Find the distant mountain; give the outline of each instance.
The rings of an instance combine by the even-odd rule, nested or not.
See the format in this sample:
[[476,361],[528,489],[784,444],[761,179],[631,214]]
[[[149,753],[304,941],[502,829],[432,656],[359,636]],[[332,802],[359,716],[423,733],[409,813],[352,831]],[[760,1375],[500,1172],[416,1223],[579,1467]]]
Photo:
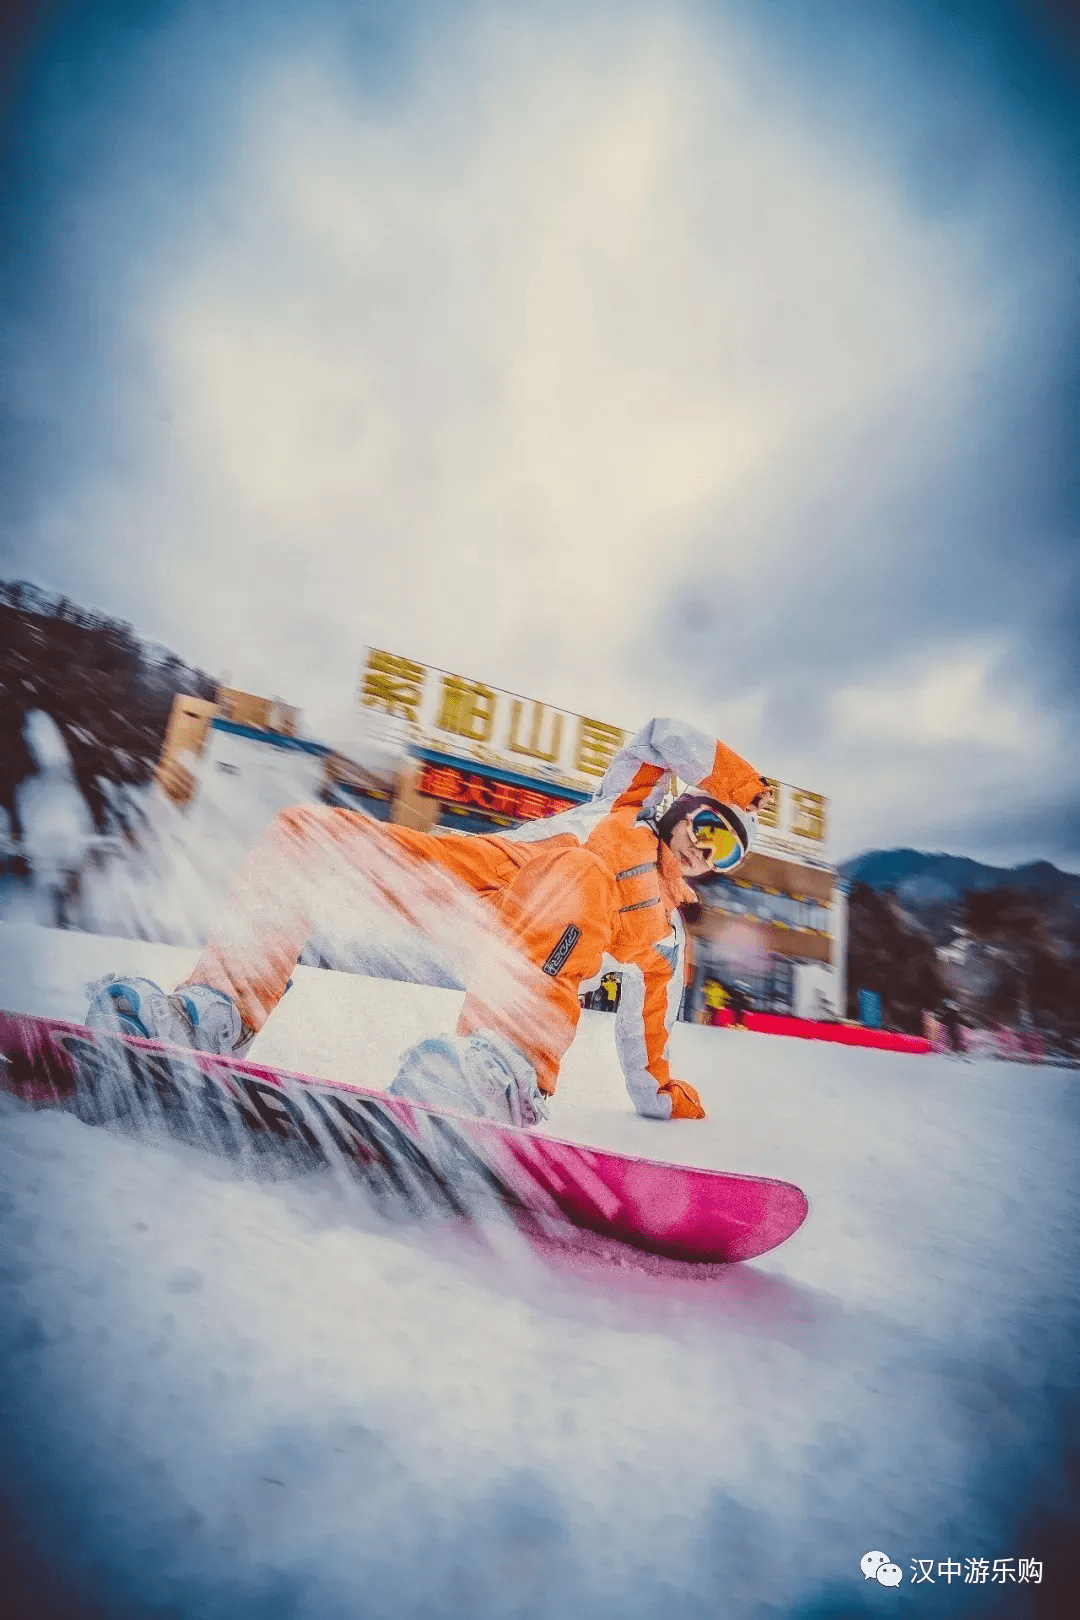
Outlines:
[[894,889],[902,903],[915,907],[936,902],[960,901],[966,893],[1006,888],[1031,894],[1033,898],[1056,907],[1080,910],[1080,875],[1063,872],[1047,861],[1039,861],[1009,869],[989,866],[967,858],[940,853],[928,854],[911,849],[873,850],[850,859],[838,869],[848,882],[861,882],[876,890]]
[[[839,868],[850,885],[848,932],[848,1016],[857,1016],[857,989],[868,988],[880,994],[887,1024],[912,1031],[920,1027],[922,1011],[940,1009],[948,998],[959,1000],[963,1017],[979,1026],[1030,1020],[1062,1051],[1080,1044],[1080,875],[1064,873],[1045,860],[1006,870],[956,856],[901,849],[866,852]],[[968,941],[962,969],[938,956],[935,948],[951,945],[962,931]]]

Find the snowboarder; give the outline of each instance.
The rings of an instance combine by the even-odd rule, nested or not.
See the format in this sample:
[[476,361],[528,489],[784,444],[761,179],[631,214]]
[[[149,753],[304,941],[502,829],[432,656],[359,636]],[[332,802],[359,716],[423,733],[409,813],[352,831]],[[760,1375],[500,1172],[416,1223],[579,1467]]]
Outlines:
[[654,1119],[702,1118],[705,1113],[694,1088],[670,1076],[667,1039],[682,997],[685,935],[678,907],[696,901],[691,884],[734,869],[752,848],[758,807],[768,800],[769,786],[742,758],[704,733],[669,719],[653,719],[614,757],[593,800],[499,836],[426,833],[385,825],[357,812],[323,806],[299,806],[280,812],[237,870],[217,927],[188,979],[170,997],[148,980],[115,978],[91,987],[87,1024],[218,1053],[240,1054],[280,1000],[315,919],[310,914],[319,868],[344,862],[372,877],[389,905],[410,914],[384,873],[390,856],[406,890],[417,873],[440,871],[491,907],[520,967],[512,983],[474,983],[468,991],[455,1034],[422,1040],[403,1055],[391,1092],[431,1105],[526,1126],[546,1117],[561,1061],[577,1029],[580,989],[613,967],[623,976],[614,1037],[627,1088],[638,1113]]

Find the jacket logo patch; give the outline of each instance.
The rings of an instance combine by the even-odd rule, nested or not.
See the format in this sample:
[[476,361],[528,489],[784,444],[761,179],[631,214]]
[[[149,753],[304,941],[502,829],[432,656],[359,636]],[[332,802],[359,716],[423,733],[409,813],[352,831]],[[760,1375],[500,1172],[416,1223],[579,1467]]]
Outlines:
[[581,936],[581,930],[571,923],[566,929],[546,961],[543,965],[543,972],[552,977],[557,976],[568,957]]

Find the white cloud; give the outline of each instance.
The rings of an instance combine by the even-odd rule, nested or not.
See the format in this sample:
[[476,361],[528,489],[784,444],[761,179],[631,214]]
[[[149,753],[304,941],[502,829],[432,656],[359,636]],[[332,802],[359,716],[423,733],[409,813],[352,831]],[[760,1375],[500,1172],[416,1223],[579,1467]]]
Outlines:
[[[974,378],[999,362],[1019,328],[1009,300],[1033,301],[1031,272],[987,253],[974,215],[923,216],[842,123],[817,121],[765,48],[717,11],[706,24],[690,7],[589,5],[576,16],[560,8],[461,9],[420,31],[395,93],[365,98],[326,46],[272,60],[254,30],[252,70],[228,83],[239,110],[212,187],[149,246],[115,359],[123,458],[55,498],[43,539],[84,559],[116,594],[103,603],[214,672],[302,705],[314,730],[340,726],[367,642],[627,726],[663,712],[716,728],[764,768],[833,795],[839,828],[904,837],[895,809],[926,776],[953,811],[1017,780],[1051,741],[1021,694],[1001,689],[994,670],[1003,646],[977,637],[893,668],[894,637],[824,703],[832,735],[769,736],[770,716],[804,677],[808,711],[819,698],[814,640],[832,632],[799,611],[812,583],[841,604],[852,574],[894,567],[904,538],[878,516],[939,471]],[[713,608],[718,642],[732,626],[745,648],[728,690],[657,638],[661,604],[680,592]],[[796,625],[805,649],[781,643],[771,624]]]
[[[909,658],[863,686],[845,686],[833,694],[829,709],[831,732],[815,751],[820,776],[833,798],[833,842],[841,860],[857,850],[903,843],[938,849],[955,847],[957,822],[981,826],[984,843],[968,852],[993,863],[1010,865],[1039,856],[1038,837],[1045,836],[1048,795],[1067,771],[1070,755],[1062,719],[1039,708],[1026,692],[1011,688],[1003,672],[1003,649],[986,640]],[[1033,815],[1042,831],[1035,837],[1025,828]],[[992,833],[995,812],[1000,812],[1000,831]]]
[[943,649],[927,668],[923,653],[868,684],[842,687],[833,694],[831,705],[833,728],[854,743],[865,742],[932,747],[949,744],[1022,755],[1025,761],[1050,747],[1051,723],[1015,692],[1004,691],[995,673],[1004,649],[986,644]]
[[[734,516],[768,506],[828,440],[898,397],[946,387],[986,340],[984,312],[961,250],[913,223],[895,199],[786,112],[764,66],[733,33],[708,39],[676,13],[598,14],[590,24],[475,25],[429,43],[407,97],[376,120],[325,59],[273,65],[254,88],[211,217],[221,222],[188,245],[145,314],[143,336],[174,417],[168,462],[144,465],[163,540],[214,564],[225,598],[242,591],[264,626],[262,638],[229,637],[249,682],[268,679],[309,706],[325,704],[328,663],[339,686],[369,639],[566,705],[629,720],[675,705],[641,639],[660,593],[722,557],[732,590],[783,558],[747,555],[724,538]],[[290,632],[306,610],[326,625],[317,648]]]

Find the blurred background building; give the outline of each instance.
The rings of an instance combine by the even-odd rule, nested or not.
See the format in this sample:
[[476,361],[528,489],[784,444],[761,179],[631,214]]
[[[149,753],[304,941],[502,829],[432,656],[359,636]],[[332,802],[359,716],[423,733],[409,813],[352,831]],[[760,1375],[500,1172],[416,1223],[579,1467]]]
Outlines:
[[[369,648],[360,674],[356,732],[339,748],[303,738],[298,711],[278,700],[219,686],[216,702],[177,694],[154,778],[174,803],[195,808],[200,784],[216,772],[238,778],[264,819],[301,796],[360,810],[382,820],[423,830],[499,833],[536,818],[554,815],[590,798],[629,732],[604,720],[575,714],[379,649]],[[845,885],[828,858],[828,802],[819,794],[774,780],[774,803],[761,819],[757,848],[733,876],[704,887],[699,915],[690,922],[693,968],[683,1015],[699,1015],[710,978],[734,990],[750,1009],[828,1020],[843,1015]]]
[[833,1020],[844,1016],[847,885],[829,859],[827,801],[822,795],[771,778],[774,794],[772,806],[761,816],[756,848],[731,877],[718,877],[700,888],[702,903],[700,919],[691,926],[697,948],[691,996],[695,1010],[703,1005],[704,986],[710,979],[741,992],[750,1009],[809,1019]]
[[[389,813],[392,820],[428,829],[499,832],[532,818],[554,814],[590,797],[630,732],[603,720],[571,713],[377,649],[367,649],[358,692],[362,736],[382,742],[388,758],[405,759],[394,779]],[[774,780],[774,803],[761,821],[758,847],[733,879],[717,880],[705,890],[699,916],[690,923],[694,965],[684,1011],[695,1016],[703,1006],[704,984],[711,977],[741,989],[750,1008],[812,1018],[842,1016],[846,886],[829,859],[827,800],[814,792]]]
[[209,772],[242,779],[238,786],[259,786],[260,791],[249,795],[269,807],[269,814],[303,799],[343,804],[388,819],[394,787],[328,745],[300,736],[300,711],[274,698],[265,698],[221,685],[215,702],[180,693],[175,696],[153,779],[175,805],[193,807]]

